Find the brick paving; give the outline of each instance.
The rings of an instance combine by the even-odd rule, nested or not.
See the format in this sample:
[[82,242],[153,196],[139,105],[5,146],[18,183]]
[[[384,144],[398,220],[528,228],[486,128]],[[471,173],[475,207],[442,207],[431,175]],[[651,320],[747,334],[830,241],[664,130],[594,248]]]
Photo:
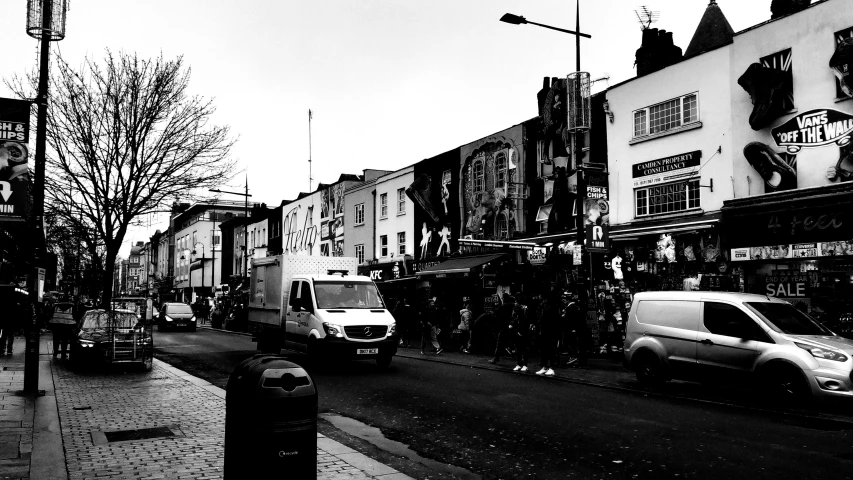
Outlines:
[[[52,360],[52,378],[40,379],[52,383],[58,414],[65,459],[67,479],[221,479],[223,475],[225,412],[225,391],[157,360],[151,372],[116,369],[79,371],[70,369],[66,361]],[[57,458],[41,459],[32,456],[36,400],[17,396],[14,392],[23,388],[23,339],[16,340],[16,354],[11,357],[0,357],[0,479],[29,479],[38,462],[57,462]],[[318,440],[318,480],[405,480],[411,478],[320,434]],[[156,438],[107,442],[103,432],[151,428],[167,427],[172,436]],[[51,357],[43,352],[51,352],[50,334],[43,336],[40,349],[43,362]]]

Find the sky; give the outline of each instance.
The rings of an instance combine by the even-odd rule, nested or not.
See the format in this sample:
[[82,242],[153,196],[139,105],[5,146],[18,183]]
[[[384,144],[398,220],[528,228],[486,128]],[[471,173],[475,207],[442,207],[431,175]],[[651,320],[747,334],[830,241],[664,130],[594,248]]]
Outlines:
[[[65,39],[51,44],[72,64],[81,64],[85,56],[102,59],[107,48],[148,57],[182,58],[191,71],[189,93],[213,99],[216,110],[211,123],[229,126],[237,142],[232,153],[239,166],[238,176],[222,189],[241,189],[246,175],[252,201],[274,206],[309,189],[309,144],[308,109],[312,109],[311,144],[314,183],[333,183],[341,173],[361,174],[364,168],[395,170],[479,139],[538,115],[535,97],[544,77],[564,76],[575,70],[575,36],[530,25],[511,25],[498,21],[505,12],[521,15],[534,22],[575,30],[575,1],[559,0],[278,0],[146,0],[79,0],[70,2]],[[593,37],[581,39],[581,67],[595,79],[594,92],[635,76],[634,55],[641,42],[641,28],[635,13],[642,5],[661,14],[654,26],[674,33],[674,42],[685,51],[709,0],[580,0],[581,31]],[[23,74],[37,66],[37,42],[25,34],[27,0],[0,0],[0,29],[4,34],[0,79]],[[770,19],[770,0],[716,0],[736,32]],[[132,243],[146,241],[156,229],[166,230],[168,217],[147,218],[150,227],[131,229],[119,254],[126,258]],[[0,85],[0,97],[15,97],[4,85]],[[225,194],[222,199],[242,200]]]

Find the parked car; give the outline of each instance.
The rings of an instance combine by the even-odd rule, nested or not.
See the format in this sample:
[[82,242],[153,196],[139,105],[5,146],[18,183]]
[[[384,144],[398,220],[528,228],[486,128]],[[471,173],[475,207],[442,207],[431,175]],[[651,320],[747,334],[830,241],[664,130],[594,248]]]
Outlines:
[[153,368],[153,336],[150,323],[144,322],[134,311],[121,309],[112,310],[94,309],[84,313],[71,346],[71,361],[75,366],[93,362],[110,363],[137,363],[148,372]]
[[801,401],[821,397],[853,397],[853,341],[839,336],[787,302],[772,297],[749,294],[695,291],[691,292],[642,292],[634,296],[627,323],[624,350],[626,364],[635,371],[639,382],[650,385],[659,384],[672,378],[699,379],[717,378],[727,381],[745,380],[789,400]]
[[158,329],[162,331],[168,329],[187,327],[191,331],[196,331],[197,327],[197,320],[191,307],[185,303],[170,302],[162,305],[159,312],[158,323]]

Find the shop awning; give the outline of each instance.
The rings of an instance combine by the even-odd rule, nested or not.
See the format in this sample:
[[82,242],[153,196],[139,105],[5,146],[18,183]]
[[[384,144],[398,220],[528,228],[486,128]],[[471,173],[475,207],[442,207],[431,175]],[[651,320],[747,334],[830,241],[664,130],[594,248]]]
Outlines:
[[636,223],[624,225],[611,226],[609,236],[611,240],[618,241],[625,241],[635,239],[639,236],[689,232],[706,230],[712,228],[720,222],[721,215],[717,212],[697,217],[670,219],[638,224]]
[[418,278],[434,278],[451,274],[468,274],[474,268],[487,264],[506,255],[502,253],[500,254],[495,254],[475,256],[452,258],[441,263],[417,272]]
[[505,241],[491,240],[469,239],[460,238],[457,243],[461,246],[473,246],[497,248],[507,248],[517,250],[531,250],[536,244],[532,242],[520,241]]

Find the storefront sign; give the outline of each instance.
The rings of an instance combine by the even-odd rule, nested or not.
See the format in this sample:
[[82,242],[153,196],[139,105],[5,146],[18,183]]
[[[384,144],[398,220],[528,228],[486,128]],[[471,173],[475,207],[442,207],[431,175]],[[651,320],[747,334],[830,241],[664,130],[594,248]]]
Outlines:
[[7,141],[19,142],[24,144],[28,143],[29,135],[30,102],[23,100],[0,98],[0,143]]
[[534,243],[502,241],[494,241],[474,239],[467,239],[461,238],[457,241],[460,246],[473,247],[507,248],[514,250],[532,250],[534,247]]
[[598,186],[588,185],[586,188],[586,197],[588,198],[609,200],[608,191],[608,187],[604,186]]
[[312,225],[308,225],[310,210],[306,214],[300,229],[298,218],[299,207],[295,207],[286,214],[283,223],[283,249],[285,254],[294,254],[311,249],[316,242],[318,235],[317,227]]
[[634,179],[633,184],[634,188],[651,185],[673,180],[694,174],[697,166],[699,166],[701,157],[701,151],[695,151],[640,163],[632,166],[632,176]]
[[726,219],[723,223],[732,242],[743,246],[772,244],[776,242],[788,244],[810,243],[835,238],[848,239],[853,237],[853,214],[848,205],[838,205],[819,209],[797,210],[790,209],[772,213],[736,216]]
[[809,111],[796,116],[779,126],[770,130],[777,145],[781,147],[786,147],[789,153],[796,153],[803,148],[810,148],[819,147],[835,143],[840,146],[850,143],[850,138],[853,131],[853,115],[831,109],[820,109]]
[[528,252],[528,260],[531,265],[541,265],[545,263],[546,259],[546,249],[541,247],[535,247],[534,249]]
[[778,260],[796,258],[808,258],[842,256],[853,256],[853,240],[845,241],[821,242],[800,244],[747,247],[731,249],[731,259],[735,261],[758,260]]
[[424,261],[420,262],[417,262],[413,264],[413,270],[414,272],[418,272],[430,267],[437,265],[442,262],[438,261]]

